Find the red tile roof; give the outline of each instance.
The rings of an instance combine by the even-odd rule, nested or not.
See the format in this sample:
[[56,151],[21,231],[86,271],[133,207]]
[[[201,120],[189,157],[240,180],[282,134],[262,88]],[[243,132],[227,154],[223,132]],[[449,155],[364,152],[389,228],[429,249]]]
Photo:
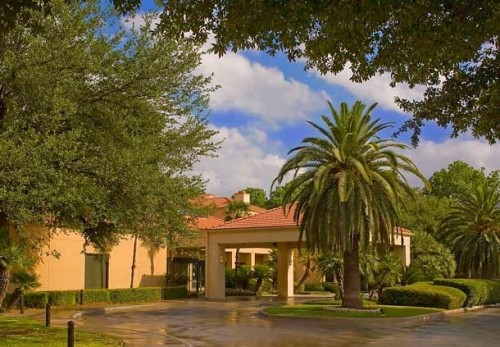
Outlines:
[[[299,225],[292,219],[296,208],[294,207],[284,213],[282,207],[278,207],[259,214],[238,219],[233,220],[220,225],[209,228],[209,229],[214,230],[242,229],[255,228],[278,228],[293,227]],[[413,235],[410,230],[400,227],[396,227],[395,231],[404,235]]]
[[227,222],[221,225],[210,228],[219,230],[226,229],[260,228],[289,227],[297,226],[293,219],[294,208],[293,208],[285,214],[281,206],[273,209],[260,213],[256,215],[245,217]]
[[196,229],[208,229],[224,224],[224,220],[221,219],[216,217],[210,216],[206,217],[198,217],[193,224]]

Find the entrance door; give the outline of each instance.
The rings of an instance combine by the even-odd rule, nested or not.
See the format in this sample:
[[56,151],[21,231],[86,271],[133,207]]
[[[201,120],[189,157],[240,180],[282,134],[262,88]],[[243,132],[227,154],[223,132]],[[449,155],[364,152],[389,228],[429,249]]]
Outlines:
[[84,285],[85,289],[93,289],[108,288],[108,273],[109,265],[108,260],[106,256],[102,254],[85,254],[85,281]]

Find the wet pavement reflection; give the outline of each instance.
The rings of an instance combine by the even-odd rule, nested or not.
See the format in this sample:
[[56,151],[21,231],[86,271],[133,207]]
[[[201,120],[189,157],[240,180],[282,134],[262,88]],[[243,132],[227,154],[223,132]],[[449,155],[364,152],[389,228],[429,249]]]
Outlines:
[[206,346],[263,347],[286,346],[294,347],[325,346],[349,346],[420,347],[433,346],[437,347],[460,346],[500,346],[500,308],[477,311],[447,317],[446,321],[415,325],[405,324],[403,320],[345,319],[314,319],[270,318],[259,313],[263,308],[277,303],[262,301],[209,302],[201,300],[171,302],[139,311],[85,316],[82,322],[86,329],[106,332],[120,336],[128,346]]

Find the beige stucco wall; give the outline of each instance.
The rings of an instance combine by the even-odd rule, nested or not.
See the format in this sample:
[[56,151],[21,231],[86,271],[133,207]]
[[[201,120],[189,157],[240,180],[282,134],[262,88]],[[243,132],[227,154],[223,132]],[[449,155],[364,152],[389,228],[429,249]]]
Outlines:
[[[74,231],[65,231],[56,229],[48,241],[47,246],[43,248],[39,264],[36,267],[35,271],[39,276],[39,281],[42,285],[36,290],[78,290],[84,288],[85,278],[85,252],[91,254],[98,253],[91,246],[83,250],[84,239],[80,234]],[[138,240],[136,259],[136,267],[134,279],[134,287],[157,286],[162,285],[162,276],[166,271],[166,249],[161,249],[155,254],[153,262],[155,275],[151,275],[151,263],[147,247]],[[133,252],[133,238],[129,237],[120,241],[119,245],[113,248],[109,258],[109,288],[130,288],[130,281]],[[39,235],[48,235],[47,229],[39,226],[31,226],[27,228],[29,232]],[[49,253],[54,251],[59,254],[58,259]]]

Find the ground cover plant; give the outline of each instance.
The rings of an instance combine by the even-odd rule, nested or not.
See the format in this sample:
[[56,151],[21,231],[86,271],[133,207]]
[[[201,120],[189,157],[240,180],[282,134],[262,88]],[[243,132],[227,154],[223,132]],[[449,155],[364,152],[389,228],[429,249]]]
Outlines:
[[[0,317],[0,346],[21,347],[38,345],[42,345],[54,347],[63,347],[67,345],[67,332],[65,328],[60,328],[56,327],[46,328],[43,323],[24,317]],[[77,328],[75,330],[75,345],[83,347],[97,347],[106,346],[110,347],[117,346],[123,346],[123,343],[117,338],[107,335],[82,331]]]
[[380,307],[381,312],[343,311],[334,311],[325,309],[325,305],[295,305],[291,306],[268,307],[264,311],[268,314],[282,316],[292,316],[323,317],[334,317],[357,318],[388,318],[407,317],[438,312],[442,310],[435,308],[412,307],[398,306],[383,306],[379,305],[367,306],[365,307],[375,309]]

